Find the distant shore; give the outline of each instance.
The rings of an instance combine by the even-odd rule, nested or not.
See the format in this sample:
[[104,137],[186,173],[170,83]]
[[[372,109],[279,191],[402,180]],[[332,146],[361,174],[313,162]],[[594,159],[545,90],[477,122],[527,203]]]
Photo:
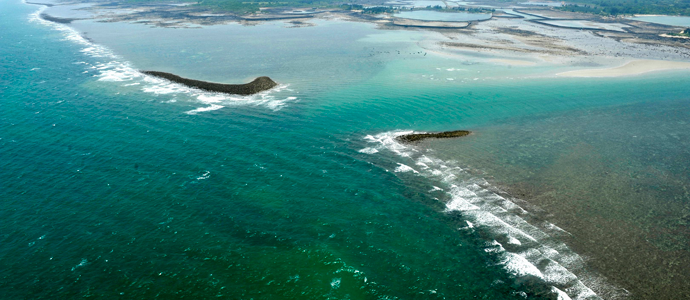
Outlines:
[[[612,20],[593,17],[586,20],[603,24],[616,23],[630,26],[629,31],[583,30],[561,26],[550,26],[541,22],[528,22],[520,18],[501,18],[478,22],[457,23],[449,27],[449,23],[378,17],[368,14],[358,14],[345,11],[324,11],[320,16],[308,15],[286,16],[268,13],[260,17],[241,17],[231,14],[218,14],[189,7],[167,6],[141,6],[136,14],[118,12],[115,7],[100,6],[92,8],[114,13],[100,18],[109,22],[137,22],[160,27],[183,28],[191,24],[208,25],[223,24],[231,22],[254,25],[267,21],[283,20],[286,24],[301,18],[328,20],[340,20],[371,23],[385,30],[426,30],[441,33],[443,37],[433,37],[426,43],[418,42],[427,53],[452,59],[457,63],[500,64],[512,69],[562,65],[572,71],[550,71],[547,76],[560,76],[564,82],[576,77],[610,78],[639,75],[651,72],[670,70],[690,70],[690,43],[686,40],[664,36],[662,32],[678,32],[680,27],[626,20]],[[143,73],[162,78],[191,87],[221,93],[245,95],[255,94],[275,87],[277,83],[267,77],[260,77],[247,84],[223,84],[184,78],[174,74],[152,71],[143,71]],[[530,9],[517,12],[545,19],[576,19],[578,15],[560,11]],[[404,142],[413,143],[424,139],[463,136],[471,132],[465,132],[450,136],[440,136],[444,133],[414,134],[406,136]],[[480,53],[474,61],[469,61],[463,53]],[[615,255],[604,254],[596,258],[600,260],[611,257],[615,259]],[[574,240],[571,244],[585,248],[584,243]],[[603,275],[609,274],[607,268],[601,268]],[[483,72],[468,78],[484,76]],[[586,231],[578,237],[586,239]],[[54,18],[67,23],[68,19]],[[652,289],[638,287],[639,291]]]

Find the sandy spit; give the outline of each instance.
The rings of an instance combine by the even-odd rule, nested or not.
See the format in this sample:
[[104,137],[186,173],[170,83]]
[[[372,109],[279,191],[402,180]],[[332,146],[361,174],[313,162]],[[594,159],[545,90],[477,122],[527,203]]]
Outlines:
[[503,59],[490,59],[491,62],[515,66],[528,66],[535,65],[536,63],[529,61],[523,60]]
[[637,75],[650,72],[667,70],[690,69],[690,62],[660,61],[662,60],[635,60],[626,63],[624,65],[612,68],[598,69],[589,69],[570,71],[556,74],[559,76],[566,77],[616,77]]

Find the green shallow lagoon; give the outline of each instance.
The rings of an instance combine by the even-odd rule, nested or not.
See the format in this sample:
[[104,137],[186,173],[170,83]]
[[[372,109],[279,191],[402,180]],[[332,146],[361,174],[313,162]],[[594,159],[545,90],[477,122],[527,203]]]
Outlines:
[[[550,178],[568,178],[573,167],[559,167],[557,158],[576,144],[588,143],[600,156],[624,159],[613,172],[635,172],[649,176],[671,171],[670,194],[655,200],[688,204],[682,196],[684,160],[651,160],[661,171],[650,172],[646,154],[683,156],[683,143],[653,143],[674,134],[683,141],[687,73],[680,72],[606,81],[560,79],[545,75],[553,70],[542,65],[523,69],[487,63],[483,58],[449,59],[425,54],[415,42],[438,37],[414,32],[377,30],[372,25],[337,21],[306,28],[285,28],[282,22],[249,27],[230,25],[199,29],[161,29],[132,24],[75,23],[73,27],[97,43],[91,45],[67,29],[28,20],[38,7],[3,1],[1,11],[2,65],[1,88],[0,131],[0,204],[0,293],[11,299],[96,298],[347,299],[408,299],[412,298],[505,299],[541,298],[548,289],[507,264],[488,242],[502,237],[478,224],[475,230],[457,230],[468,220],[459,213],[443,213],[450,196],[433,188],[449,189],[448,183],[403,169],[401,164],[418,169],[414,162],[366,138],[395,130],[473,130],[476,134],[465,139],[427,142],[428,155],[461,167],[453,184],[473,183],[486,177],[491,185],[509,188],[524,183],[539,184]],[[236,82],[267,74],[286,86],[279,91],[252,97],[231,97],[191,91],[142,78],[134,69],[166,71],[197,79]],[[623,143],[629,123],[664,129],[667,135],[645,135],[645,146]],[[575,184],[546,182],[569,191],[591,188],[585,177]],[[659,227],[657,215],[638,219],[650,232]],[[563,213],[547,221],[565,228]],[[606,146],[612,137],[622,140],[619,147]],[[673,110],[676,117],[651,122]],[[538,173],[551,167],[560,177]],[[672,251],[678,251],[679,242],[667,242]],[[603,201],[590,193],[588,202]],[[536,203],[552,211],[548,201]],[[601,212],[584,209],[586,215]]]

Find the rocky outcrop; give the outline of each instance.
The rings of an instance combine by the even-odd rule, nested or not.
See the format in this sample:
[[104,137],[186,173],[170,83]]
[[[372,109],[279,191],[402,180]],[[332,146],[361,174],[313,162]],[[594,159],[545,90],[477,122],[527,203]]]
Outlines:
[[243,95],[250,95],[271,89],[278,85],[277,83],[268,77],[264,76],[256,78],[252,82],[244,84],[226,84],[209,82],[184,78],[170,73],[154,71],[140,71],[143,73],[149,75],[166,79],[173,82],[182,84],[189,87],[196,88],[208,91],[230,94]]
[[404,143],[412,143],[420,141],[429,138],[452,138],[466,136],[472,132],[465,130],[457,130],[455,131],[448,131],[436,133],[414,133],[405,135],[397,136],[397,140]]
[[[66,24],[70,24],[72,21],[79,20],[81,19],[65,18],[55,17],[47,14],[45,13],[41,13],[40,16],[40,18],[44,20],[53,22],[57,23]],[[44,5],[46,4],[42,4],[40,5]]]

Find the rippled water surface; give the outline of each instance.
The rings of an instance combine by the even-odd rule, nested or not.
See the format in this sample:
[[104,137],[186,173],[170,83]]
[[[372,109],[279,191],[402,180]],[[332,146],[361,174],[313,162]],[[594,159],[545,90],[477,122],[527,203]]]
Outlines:
[[[590,277],[581,254],[606,258],[602,245],[618,236],[623,249],[635,249],[622,241],[651,241],[638,251],[628,250],[637,261],[657,255],[660,260],[638,265],[643,269],[666,266],[680,276],[687,254],[686,144],[687,72],[674,72],[635,78],[596,80],[555,78],[556,68],[544,64],[520,68],[491,63],[486,56],[433,56],[424,45],[441,37],[431,33],[377,30],[374,25],[336,21],[315,21],[316,27],[294,28],[281,22],[250,26],[231,25],[178,29],[78,21],[70,27],[37,20],[37,6],[5,1],[0,9],[2,72],[12,76],[0,76],[0,204],[0,293],[12,299],[99,297],[108,298],[346,299],[441,298],[518,299],[563,296],[597,299],[595,293],[611,288]],[[140,74],[140,69],[172,72],[186,77],[221,82],[242,82],[266,74],[281,83],[278,89],[247,97],[228,96],[191,89]],[[468,129],[475,133],[463,139],[427,141],[414,145],[400,144],[394,137],[407,132]],[[613,284],[630,284],[628,277],[612,277]],[[658,286],[687,287],[673,279]],[[631,270],[619,264],[610,264],[621,274]],[[666,253],[676,253],[679,259],[668,263]],[[586,236],[591,244],[574,243]]]

